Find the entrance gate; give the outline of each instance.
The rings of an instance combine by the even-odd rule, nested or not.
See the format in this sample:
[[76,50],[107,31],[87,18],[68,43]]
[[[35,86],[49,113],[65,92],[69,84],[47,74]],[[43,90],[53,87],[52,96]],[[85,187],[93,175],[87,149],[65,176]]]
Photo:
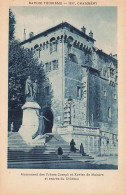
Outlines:
[[53,114],[50,108],[45,108],[43,111],[43,115],[50,121],[44,120],[45,126],[45,132],[43,133],[52,133],[53,121]]

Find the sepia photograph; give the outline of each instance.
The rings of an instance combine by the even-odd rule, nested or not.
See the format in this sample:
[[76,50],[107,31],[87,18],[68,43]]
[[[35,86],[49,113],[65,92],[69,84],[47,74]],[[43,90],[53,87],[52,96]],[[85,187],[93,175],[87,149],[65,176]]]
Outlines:
[[81,7],[77,6],[73,7],[63,6],[45,7],[25,6],[10,6],[8,10],[9,23],[8,42],[8,120],[7,169],[14,169],[96,169],[105,170],[103,169],[118,170],[118,65],[117,42],[117,7],[112,6],[92,7]]

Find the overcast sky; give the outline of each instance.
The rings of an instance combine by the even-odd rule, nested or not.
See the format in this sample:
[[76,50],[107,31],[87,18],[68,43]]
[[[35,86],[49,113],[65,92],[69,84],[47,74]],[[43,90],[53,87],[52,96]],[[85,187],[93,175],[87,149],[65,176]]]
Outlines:
[[94,39],[96,39],[96,41],[95,46],[109,54],[109,53],[113,53],[113,54],[117,53],[117,8],[115,7],[44,7],[40,6],[42,7],[10,7],[15,16],[16,22],[15,31],[15,35],[16,39],[24,40],[23,39],[23,35],[24,27],[26,30],[27,39],[30,31],[34,32],[35,35],[41,32],[62,22],[63,21],[65,21],[71,24],[76,27],[76,28],[81,29],[82,25],[86,27],[86,33],[88,34],[91,29],[94,34]]

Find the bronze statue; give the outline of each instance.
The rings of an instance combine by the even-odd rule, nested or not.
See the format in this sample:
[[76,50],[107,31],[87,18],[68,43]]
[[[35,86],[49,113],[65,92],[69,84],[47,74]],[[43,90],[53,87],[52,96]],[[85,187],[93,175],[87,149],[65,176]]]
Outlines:
[[37,78],[33,84],[33,97],[35,101],[38,93],[39,93],[39,89],[37,81]]
[[26,81],[25,88],[25,95],[31,97],[33,97],[33,85],[31,79],[31,77],[29,75]]

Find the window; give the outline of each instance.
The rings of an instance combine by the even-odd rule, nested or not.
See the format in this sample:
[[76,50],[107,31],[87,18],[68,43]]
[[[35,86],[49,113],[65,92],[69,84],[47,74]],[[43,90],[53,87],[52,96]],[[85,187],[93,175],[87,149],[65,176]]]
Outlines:
[[45,50],[45,43],[43,43],[43,50]]
[[77,86],[77,97],[80,98],[81,96],[81,87],[79,86]]
[[110,77],[112,77],[113,79],[114,75],[114,69],[110,69]]
[[50,53],[57,51],[57,44],[55,42],[51,42],[53,43],[50,43]]
[[114,87],[114,100],[116,100],[117,99],[116,94],[116,89]]
[[110,71],[111,70],[107,69],[107,76],[109,79],[110,75]]
[[48,86],[46,87],[45,88],[45,95],[49,95],[49,86]]
[[108,119],[111,119],[111,107],[108,107]]
[[106,87],[104,87],[104,96],[108,95],[107,94],[106,91]]
[[40,48],[39,50],[39,59],[40,57]]
[[85,56],[85,62],[86,64],[89,60],[89,55],[87,53]]
[[56,70],[58,67],[58,60],[54,60],[53,63],[53,70]]
[[45,64],[46,66],[46,70],[47,72],[51,71],[51,62]]
[[70,44],[68,47],[68,54],[73,54],[73,48]]
[[106,77],[107,71],[105,70],[103,70],[103,76]]
[[114,100],[118,99],[117,98],[115,93],[114,96]]

